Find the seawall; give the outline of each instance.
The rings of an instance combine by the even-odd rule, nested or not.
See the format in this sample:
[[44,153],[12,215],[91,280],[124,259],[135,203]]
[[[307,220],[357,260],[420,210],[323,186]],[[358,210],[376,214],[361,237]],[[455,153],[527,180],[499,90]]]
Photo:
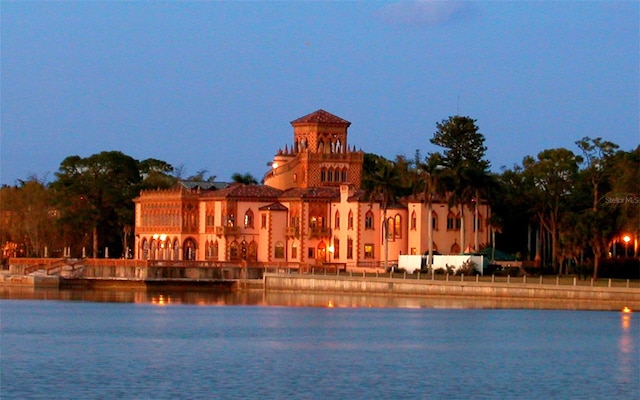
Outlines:
[[640,309],[640,292],[639,288],[575,286],[518,282],[501,283],[494,282],[423,280],[382,277],[302,275],[264,273],[264,285],[266,291],[339,293],[397,296],[450,296],[474,298],[499,298],[584,301],[616,302],[633,309]]

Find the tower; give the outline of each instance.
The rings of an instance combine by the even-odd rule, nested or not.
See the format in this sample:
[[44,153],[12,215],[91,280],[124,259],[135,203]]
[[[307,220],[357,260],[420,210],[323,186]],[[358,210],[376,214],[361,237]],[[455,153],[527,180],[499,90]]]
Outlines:
[[318,110],[312,113],[299,118],[291,122],[294,132],[293,145],[277,152],[271,165],[271,170],[265,174],[264,184],[280,189],[318,187],[336,187],[347,184],[359,189],[361,181],[364,152],[348,148],[347,132],[350,122],[323,110]]

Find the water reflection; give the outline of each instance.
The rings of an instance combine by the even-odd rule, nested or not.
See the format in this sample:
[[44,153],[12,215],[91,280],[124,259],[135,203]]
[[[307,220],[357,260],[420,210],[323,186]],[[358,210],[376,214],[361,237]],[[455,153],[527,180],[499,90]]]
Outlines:
[[[619,311],[626,305],[616,301],[580,301],[496,298],[442,297],[407,297],[376,295],[360,295],[290,292],[266,292],[259,290],[237,292],[221,290],[107,290],[65,289],[15,287],[0,287],[0,299],[49,300],[74,301],[146,303],[161,306],[167,306],[184,304],[210,306],[242,305],[304,307],[350,308],[354,307],[371,308],[435,308],[458,309],[545,309],[572,310],[596,310]],[[622,313],[622,329],[629,329],[632,313]]]

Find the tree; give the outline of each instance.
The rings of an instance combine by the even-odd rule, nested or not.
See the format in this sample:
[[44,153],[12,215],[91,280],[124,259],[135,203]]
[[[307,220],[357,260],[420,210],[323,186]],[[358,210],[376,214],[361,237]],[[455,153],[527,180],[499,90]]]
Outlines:
[[607,234],[609,222],[607,216],[602,214],[608,210],[601,210],[599,205],[605,196],[601,196],[603,185],[607,184],[608,174],[612,171],[606,167],[607,162],[619,146],[609,141],[603,141],[600,137],[593,139],[586,137],[576,142],[576,143],[582,152],[584,157],[584,168],[581,173],[591,186],[592,197],[591,208],[590,212],[586,212],[586,217],[584,220],[588,234],[587,239],[593,250],[594,255],[593,278],[597,280],[599,265],[599,261],[603,254],[606,248],[608,240]]
[[465,225],[464,214],[465,206],[471,206],[480,201],[480,195],[484,188],[484,184],[487,180],[489,162],[484,159],[486,150],[484,143],[484,135],[480,132],[475,120],[468,117],[458,116],[453,116],[448,119],[436,124],[437,130],[429,141],[446,149],[442,157],[443,164],[447,170],[443,177],[449,193],[449,205],[458,207],[460,211],[460,245],[463,252],[465,248]]
[[397,164],[381,157],[374,159],[373,163],[376,165],[375,170],[368,172],[363,178],[363,185],[368,197],[371,202],[379,202],[383,212],[382,219],[382,224],[384,239],[384,262],[385,270],[388,270],[389,233],[389,229],[387,217],[387,209],[396,202],[398,197],[398,193],[403,189],[402,181]]
[[231,178],[232,178],[232,181],[236,183],[240,183],[248,185],[253,184],[258,184],[258,181],[249,173],[242,174],[240,173],[234,173]]
[[151,158],[138,162],[138,169],[142,179],[139,189],[166,189],[172,187],[176,182],[177,178],[172,175],[175,171],[174,167],[170,164],[163,161]]
[[15,248],[7,256],[15,256],[19,255],[33,257],[40,257],[53,253],[54,247],[60,244],[55,224],[56,218],[56,210],[51,207],[50,193],[43,180],[34,175],[25,180],[19,180],[17,185],[13,187],[3,187],[0,191],[0,215],[2,215],[2,228],[0,232],[1,239],[0,243]]
[[433,201],[437,198],[443,198],[445,195],[445,189],[441,180],[441,174],[444,169],[442,157],[439,153],[433,153],[425,158],[424,162],[417,161],[420,157],[416,157],[417,168],[420,179],[418,185],[422,192],[427,207],[428,227],[428,268],[431,269],[433,258]]
[[569,207],[567,200],[574,189],[578,172],[578,164],[583,160],[568,149],[560,148],[545,150],[539,153],[536,159],[528,155],[523,161],[523,175],[528,192],[527,197],[541,225],[551,238],[551,264],[561,275],[562,269],[558,270],[558,239],[560,218]]
[[142,181],[136,160],[118,151],[109,151],[82,158],[78,156],[71,156],[63,160],[56,175],[57,179],[51,186],[54,191],[56,203],[61,213],[61,221],[73,235],[77,237],[79,228],[86,235],[90,230],[93,258],[98,257],[98,246],[108,246],[115,250],[113,254],[120,248],[125,226],[133,224],[134,210],[132,199],[138,194],[138,184]]

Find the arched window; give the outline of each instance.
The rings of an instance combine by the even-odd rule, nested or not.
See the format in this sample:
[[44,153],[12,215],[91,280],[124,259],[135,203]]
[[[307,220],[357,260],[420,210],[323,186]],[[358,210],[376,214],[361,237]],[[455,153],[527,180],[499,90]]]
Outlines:
[[173,249],[173,254],[172,258],[176,261],[180,259],[180,249],[179,242],[177,238],[174,238],[173,242],[172,251]]
[[479,231],[483,231],[483,224],[482,226],[483,220],[482,215],[479,213],[478,212],[477,219],[476,221],[476,215],[474,215],[474,231],[478,230]]
[[333,259],[339,259],[340,255],[339,256],[340,250],[340,242],[339,238],[335,237],[334,236],[333,247]]
[[192,238],[188,238],[184,241],[183,250],[184,251],[183,258],[185,260],[195,260],[196,258],[196,254],[197,246],[195,240]]
[[348,169],[344,168],[341,173],[341,181],[343,182],[347,182],[347,170]]
[[393,240],[395,237],[395,227],[394,220],[392,217],[388,217],[386,221],[386,227],[382,227],[386,232],[386,236],[389,240]]
[[212,245],[212,259],[214,260],[218,260],[219,254],[219,245],[217,239]]
[[324,142],[321,140],[320,140],[317,147],[317,152],[319,153],[323,153],[324,151]]
[[326,181],[326,170],[323,166],[323,168],[321,168],[321,180],[322,182]]
[[319,243],[317,247],[317,255],[316,259],[321,262],[326,262],[326,245],[323,240],[322,242]]
[[285,257],[284,244],[282,241],[279,241],[275,243],[274,252],[274,258],[279,259],[284,259]]
[[374,216],[372,211],[370,210],[366,212],[365,219],[365,229],[373,229],[374,223]]
[[150,249],[149,242],[146,240],[148,239],[143,239],[141,249],[142,247],[142,259],[146,260],[149,259],[149,247]]
[[248,248],[247,243],[244,239],[240,244],[241,258],[242,260],[246,260],[248,255]]
[[354,219],[353,212],[354,211],[350,210],[348,216],[348,229],[353,229],[353,223]]
[[232,261],[237,261],[239,258],[239,253],[238,242],[234,240],[229,246],[229,260]]
[[350,237],[348,237],[347,240],[347,259],[353,259],[353,239]]
[[411,217],[411,230],[416,230],[417,228],[417,216],[415,211],[413,211]]
[[433,231],[438,230],[438,216],[436,212],[434,210],[432,213],[432,220],[431,222]]
[[460,248],[459,244],[455,243],[451,246],[450,251],[450,253],[453,254],[459,254],[460,252]]
[[454,213],[450,211],[449,212],[447,216],[447,230],[455,230],[456,224],[456,217]]
[[246,228],[253,229],[254,225],[254,215],[251,209],[250,209],[248,210],[247,210],[244,216],[244,227]]
[[340,227],[340,212],[337,210],[335,214],[334,221],[334,227],[335,229],[339,229]]
[[396,214],[394,224],[394,238],[398,239],[402,238],[402,217],[398,214]]
[[327,173],[327,181],[329,182],[333,181],[333,170],[331,169],[329,169]]
[[247,259],[250,261],[257,261],[257,251],[258,245],[253,239],[249,244],[248,250],[248,254]]

